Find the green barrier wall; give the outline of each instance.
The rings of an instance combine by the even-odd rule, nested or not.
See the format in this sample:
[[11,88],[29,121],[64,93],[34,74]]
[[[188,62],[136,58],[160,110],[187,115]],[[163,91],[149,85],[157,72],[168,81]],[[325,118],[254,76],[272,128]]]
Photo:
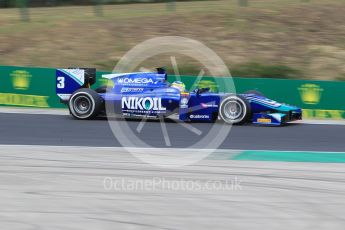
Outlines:
[[[49,68],[18,67],[8,66],[0,66],[0,105],[11,106],[24,106],[29,107],[52,108],[65,108],[64,104],[61,104],[59,99],[55,93],[55,86],[56,82],[55,77],[55,69]],[[106,80],[100,78],[106,72],[98,72],[97,76],[99,80],[95,86],[102,84],[106,84]]]
[[[237,93],[242,93],[248,90],[256,90],[261,92],[266,96],[275,100],[299,106],[304,109],[304,118],[320,118],[345,119],[345,82],[294,80],[277,79],[243,78],[234,77],[233,79]],[[65,106],[60,103],[58,98],[55,93],[55,69],[49,68],[16,67],[10,66],[0,66],[0,105],[11,106],[22,106],[48,108],[64,108]],[[222,86],[217,84],[214,78],[204,77],[197,82],[195,76],[181,76],[181,80],[186,84],[187,89],[194,89],[197,87],[210,87],[212,91],[217,92],[223,91]],[[101,85],[107,84],[107,80],[100,77],[107,72],[97,72],[97,83],[92,87],[97,87]],[[169,76],[169,82],[175,81],[176,77]]]
[[0,104],[10,106],[20,106],[41,107],[45,108],[52,107],[63,107],[63,105],[60,105],[59,100],[54,94],[55,78],[55,69],[41,68],[13,67],[4,66],[0,66]]

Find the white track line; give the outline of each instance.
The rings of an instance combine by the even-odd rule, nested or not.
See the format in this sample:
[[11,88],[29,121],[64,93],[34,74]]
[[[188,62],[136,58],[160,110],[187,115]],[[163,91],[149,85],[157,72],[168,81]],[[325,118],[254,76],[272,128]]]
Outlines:
[[241,153],[245,151],[270,152],[297,153],[301,152],[306,153],[345,153],[344,151],[321,151],[299,150],[272,150],[258,149],[254,150],[236,149],[206,149],[184,148],[156,148],[150,147],[146,148],[130,147],[113,147],[91,146],[81,146],[77,145],[73,146],[65,145],[67,146],[59,145],[22,145],[0,144],[0,148],[4,148],[27,149],[33,148],[50,149],[54,150],[59,148],[62,149],[85,149],[83,148],[98,150],[113,150],[118,152],[123,151],[127,151],[150,152],[152,151],[157,152],[197,152],[195,151],[202,152],[208,152],[225,154],[226,153],[237,153],[235,154]]
[[14,107],[0,107],[0,113],[23,114],[35,114],[54,115],[69,115],[69,111],[66,109],[52,109],[30,108],[22,107],[24,108]]
[[311,124],[328,125],[345,125],[345,120],[325,120],[327,119],[323,120],[312,120],[306,119],[308,120],[296,121],[295,123],[307,124]]
[[[47,115],[69,115],[69,111],[66,109],[52,109],[28,108],[2,107],[0,107],[0,113],[19,114],[26,114]],[[303,119],[305,120],[292,122],[292,123],[307,124],[328,125],[345,125],[345,119],[343,120],[329,120],[325,119],[323,120],[319,120]]]

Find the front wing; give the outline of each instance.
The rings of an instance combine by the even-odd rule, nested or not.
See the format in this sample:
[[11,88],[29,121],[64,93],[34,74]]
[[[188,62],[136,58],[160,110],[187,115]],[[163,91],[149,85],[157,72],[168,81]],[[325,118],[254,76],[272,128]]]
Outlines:
[[280,126],[292,121],[301,120],[302,118],[302,112],[300,111],[291,111],[293,112],[285,113],[254,113],[252,117],[252,123],[256,124],[265,125]]

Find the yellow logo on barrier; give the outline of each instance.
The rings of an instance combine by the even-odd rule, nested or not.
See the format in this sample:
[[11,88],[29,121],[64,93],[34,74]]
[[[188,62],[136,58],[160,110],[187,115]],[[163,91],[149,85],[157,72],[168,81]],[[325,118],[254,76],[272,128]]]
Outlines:
[[0,104],[5,105],[25,106],[46,108],[50,107],[48,103],[48,96],[32,95],[17,94],[7,93],[0,93]]
[[301,97],[302,101],[306,104],[318,104],[320,101],[323,90],[319,85],[313,84],[304,84],[299,88],[297,89],[299,90]]
[[200,82],[193,86],[193,88],[210,88],[210,91],[213,92],[218,92],[218,86],[214,81],[208,80],[201,80]]
[[17,70],[13,72],[10,75],[12,78],[13,87],[16,89],[25,90],[27,90],[29,87],[32,75],[27,71],[23,70]]
[[103,78],[100,78],[99,81],[100,85],[106,85],[108,87],[113,87],[114,86],[114,82],[111,80]]
[[[48,102],[49,96],[36,95],[32,95],[12,93],[2,93],[1,91],[0,96],[0,104],[3,105],[21,106],[40,107],[44,108],[49,107],[50,107]],[[22,70],[14,70],[10,75],[14,89],[21,90],[25,90],[29,89],[31,81],[32,76],[28,71]]]
[[312,119],[316,119],[314,118],[321,119],[345,119],[345,111],[343,110],[328,110],[310,109],[303,109],[303,118]]

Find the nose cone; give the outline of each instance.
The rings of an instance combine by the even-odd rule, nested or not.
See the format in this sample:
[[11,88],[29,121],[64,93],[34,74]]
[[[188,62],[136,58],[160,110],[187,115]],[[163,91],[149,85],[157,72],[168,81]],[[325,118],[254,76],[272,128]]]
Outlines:
[[302,112],[301,108],[291,105],[287,104],[281,104],[281,106],[280,106],[279,110],[289,112],[287,111],[291,111]]

